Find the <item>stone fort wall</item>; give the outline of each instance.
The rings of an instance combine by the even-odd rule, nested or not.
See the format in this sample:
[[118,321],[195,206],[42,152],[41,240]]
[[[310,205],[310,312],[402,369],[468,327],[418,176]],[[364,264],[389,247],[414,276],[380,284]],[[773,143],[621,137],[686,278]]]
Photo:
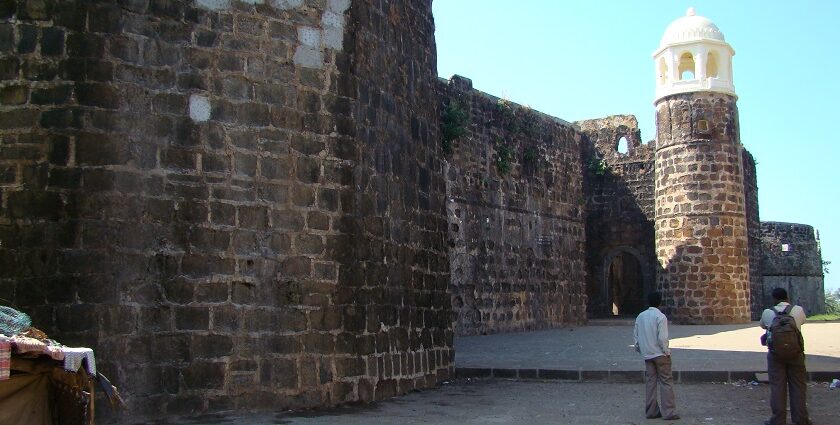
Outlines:
[[456,76],[440,85],[442,107],[455,104],[468,117],[464,125],[466,133],[454,141],[446,164],[448,237],[451,272],[450,291],[457,335],[469,335],[547,328],[582,323],[586,320],[585,272],[584,255],[585,244],[584,209],[581,162],[582,135],[568,123],[473,89],[468,79]]
[[756,161],[749,151],[742,149],[742,161],[744,178],[745,204],[745,209],[747,224],[749,259],[749,268],[750,308],[752,320],[759,320],[762,312],[765,307],[763,303],[764,297],[764,288],[762,282],[762,262],[763,248],[761,240],[761,225],[759,213],[757,178]]
[[[586,199],[587,310],[589,317],[603,317],[613,315],[613,301],[620,300],[615,307],[620,315],[638,314],[646,306],[645,295],[655,288],[656,262],[653,233],[654,195],[653,143],[643,144],[635,116],[624,115],[575,122],[587,140],[583,145],[584,188]],[[627,153],[618,152],[619,142],[623,137],[626,142]],[[635,262],[636,266],[615,267],[622,262]],[[616,276],[622,269],[633,276]]]
[[802,306],[808,314],[819,314],[825,312],[824,275],[818,235],[812,226],[802,224],[778,222],[763,222],[760,229],[761,233],[762,255],[761,260],[763,295],[760,307],[765,308],[772,305],[772,290],[777,287],[786,289],[792,302]]
[[127,415],[167,415],[231,409],[310,407],[380,399],[435,384],[452,373],[452,332],[445,239],[445,189],[437,133],[435,57],[431,1],[312,0],[159,2],[47,1],[2,2],[0,22],[0,291],[5,299],[33,316],[34,324],[65,344],[94,347],[101,370],[120,386],[128,403]]
[[[129,404],[126,417],[170,415],[233,409],[313,407],[375,400],[434,385],[453,373],[453,336],[515,331],[585,323],[587,315],[607,315],[606,268],[623,255],[639,261],[643,295],[658,272],[654,250],[653,146],[642,144],[634,117],[617,116],[571,124],[473,89],[468,79],[437,80],[431,0],[326,0],[66,1],[20,0],[0,3],[0,295],[32,316],[36,325],[66,344],[94,347],[101,370],[119,385]],[[757,284],[757,258],[767,251],[768,231],[759,239],[754,160],[743,150],[751,300],[722,289],[714,294],[727,308],[758,307],[757,290],[781,275],[817,279],[812,271],[784,270],[782,257],[763,255],[763,285]],[[465,134],[453,141],[450,151],[441,144],[440,115],[453,102],[466,112]],[[815,258],[813,238],[800,237],[809,262]],[[688,283],[676,302],[686,302],[699,290]],[[630,143],[627,155],[615,152],[620,136]],[[605,173],[594,172],[592,158],[604,159]]]

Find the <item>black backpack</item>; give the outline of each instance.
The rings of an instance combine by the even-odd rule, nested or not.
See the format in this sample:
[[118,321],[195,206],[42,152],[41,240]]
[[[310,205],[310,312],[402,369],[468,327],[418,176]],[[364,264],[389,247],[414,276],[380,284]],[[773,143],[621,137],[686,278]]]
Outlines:
[[788,305],[782,312],[778,311],[774,309],[775,315],[769,328],[768,347],[777,359],[783,361],[790,361],[798,359],[804,351],[804,342],[801,334],[796,325],[795,320],[790,314],[793,305]]

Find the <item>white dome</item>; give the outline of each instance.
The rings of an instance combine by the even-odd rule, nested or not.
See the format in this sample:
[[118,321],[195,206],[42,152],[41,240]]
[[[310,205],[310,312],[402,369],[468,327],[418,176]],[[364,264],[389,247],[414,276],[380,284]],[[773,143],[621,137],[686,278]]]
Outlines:
[[696,16],[694,8],[689,8],[685,16],[677,19],[668,26],[660,42],[660,48],[668,45],[700,40],[715,40],[723,42],[725,41],[724,35],[712,21],[705,17],[701,16]]
[[732,73],[732,59],[735,53],[731,46],[727,43],[718,27],[707,18],[696,15],[693,8],[689,8],[685,16],[675,20],[667,28],[661,40],[659,48],[653,53],[656,77],[656,102],[669,95],[693,92],[716,92],[736,96]]

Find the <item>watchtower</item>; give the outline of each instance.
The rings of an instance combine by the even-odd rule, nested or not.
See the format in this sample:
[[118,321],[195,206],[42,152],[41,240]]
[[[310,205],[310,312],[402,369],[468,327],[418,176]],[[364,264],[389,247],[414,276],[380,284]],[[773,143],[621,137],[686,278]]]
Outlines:
[[690,8],[685,16],[676,20],[668,26],[654,55],[656,76],[656,121],[657,125],[655,167],[655,239],[658,262],[657,285],[662,291],[668,315],[677,323],[698,324],[744,323],[750,321],[750,301],[748,239],[742,157],[735,89],[732,76],[732,58],[735,53],[715,24]]

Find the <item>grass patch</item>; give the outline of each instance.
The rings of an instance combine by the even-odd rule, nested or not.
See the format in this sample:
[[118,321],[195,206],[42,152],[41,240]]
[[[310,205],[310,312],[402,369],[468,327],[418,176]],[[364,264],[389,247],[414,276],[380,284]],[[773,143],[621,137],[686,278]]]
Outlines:
[[806,319],[809,321],[840,321],[840,314],[820,314],[816,315],[810,316]]

